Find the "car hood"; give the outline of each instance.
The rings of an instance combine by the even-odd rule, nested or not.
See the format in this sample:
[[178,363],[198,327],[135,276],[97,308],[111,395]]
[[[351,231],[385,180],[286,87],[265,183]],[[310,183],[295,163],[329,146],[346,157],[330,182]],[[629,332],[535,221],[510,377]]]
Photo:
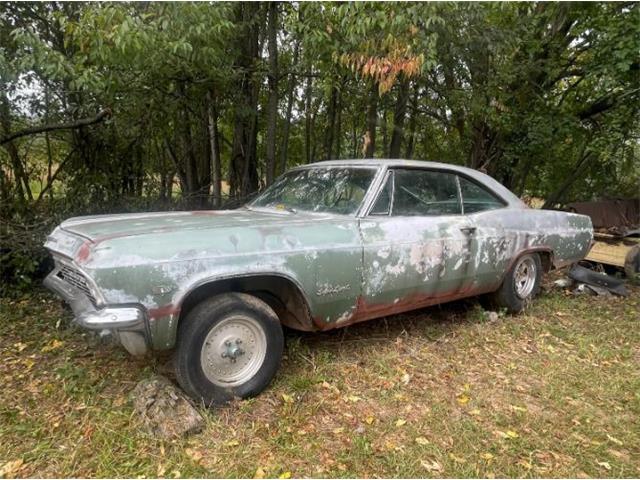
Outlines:
[[173,212],[76,217],[63,222],[48,238],[45,245],[49,250],[73,259],[77,264],[89,269],[105,269],[150,264],[185,262],[224,257],[231,258],[241,255],[259,255],[312,250],[324,244],[341,245],[352,244],[357,237],[357,220],[353,217],[322,213],[281,211],[273,209],[244,209],[217,211]]
[[273,209],[250,209],[243,208],[236,210],[186,211],[172,212],[159,212],[131,214],[104,215],[77,217],[65,221],[60,225],[62,229],[85,238],[95,243],[100,243],[112,239],[170,232],[229,227],[251,224],[258,222],[263,225],[287,222],[307,216]]

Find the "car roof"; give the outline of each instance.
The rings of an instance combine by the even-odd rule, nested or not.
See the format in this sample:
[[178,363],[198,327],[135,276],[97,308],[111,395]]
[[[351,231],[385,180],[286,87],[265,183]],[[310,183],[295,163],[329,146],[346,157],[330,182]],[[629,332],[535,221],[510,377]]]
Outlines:
[[510,207],[526,208],[526,205],[520,199],[504,186],[490,176],[478,170],[458,165],[436,162],[417,160],[391,159],[385,159],[371,158],[365,159],[327,160],[299,166],[293,169],[320,167],[330,167],[351,166],[381,168],[380,167],[392,168],[396,167],[421,168],[444,170],[460,173],[477,181],[490,189],[508,203]]

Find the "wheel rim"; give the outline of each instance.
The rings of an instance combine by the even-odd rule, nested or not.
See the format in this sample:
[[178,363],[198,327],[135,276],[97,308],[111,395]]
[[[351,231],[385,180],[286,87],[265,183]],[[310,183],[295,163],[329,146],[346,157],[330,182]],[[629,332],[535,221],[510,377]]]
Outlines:
[[520,259],[517,263],[514,270],[514,274],[515,292],[521,299],[525,299],[531,295],[535,285],[537,275],[535,262],[532,256],[527,256]]
[[218,386],[231,387],[243,384],[253,377],[263,364],[266,354],[267,344],[266,335],[258,322],[249,316],[237,315],[232,317],[226,318],[216,324],[208,333],[203,344],[201,354],[201,363],[204,373],[208,380]]

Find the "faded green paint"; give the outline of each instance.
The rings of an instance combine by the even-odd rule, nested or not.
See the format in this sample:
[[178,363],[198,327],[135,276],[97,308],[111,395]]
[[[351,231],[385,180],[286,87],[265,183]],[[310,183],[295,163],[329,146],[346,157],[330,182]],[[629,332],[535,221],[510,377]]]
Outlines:
[[[148,313],[152,345],[157,350],[172,348],[175,342],[180,307],[188,294],[200,285],[222,279],[247,276],[276,275],[289,279],[301,290],[308,304],[310,317],[297,319],[308,329],[330,328],[427,304],[495,290],[512,261],[524,251],[549,250],[556,265],[563,265],[582,258],[587,254],[592,236],[590,219],[580,215],[528,209],[516,198],[493,180],[477,172],[441,164],[398,162],[377,162],[378,175],[364,201],[365,205],[373,199],[387,167],[406,165],[447,169],[473,177],[501,195],[507,204],[506,208],[467,215],[411,217],[366,216],[363,211],[351,216],[269,209],[242,209],[230,211],[177,212],[83,217],[67,220],[52,235],[46,246],[53,252],[70,258],[95,284],[102,298],[98,302],[110,305],[133,303],[142,305]],[[476,229],[471,235],[463,230]]]

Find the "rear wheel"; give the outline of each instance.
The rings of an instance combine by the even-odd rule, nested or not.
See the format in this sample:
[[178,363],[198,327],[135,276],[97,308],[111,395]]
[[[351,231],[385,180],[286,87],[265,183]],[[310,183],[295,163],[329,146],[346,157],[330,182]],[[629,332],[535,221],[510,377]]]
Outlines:
[[490,295],[490,300],[493,306],[506,309],[509,313],[518,313],[522,311],[528,303],[539,293],[540,289],[543,271],[540,256],[536,253],[520,255],[507,273],[501,286],[497,291]]
[[281,325],[275,313],[267,304],[255,297],[241,293],[229,293],[208,299],[195,306],[184,319],[179,331],[176,353],[176,375],[181,387],[193,398],[208,405],[223,403],[234,398],[244,398],[255,396],[268,386],[280,364],[284,343]]

